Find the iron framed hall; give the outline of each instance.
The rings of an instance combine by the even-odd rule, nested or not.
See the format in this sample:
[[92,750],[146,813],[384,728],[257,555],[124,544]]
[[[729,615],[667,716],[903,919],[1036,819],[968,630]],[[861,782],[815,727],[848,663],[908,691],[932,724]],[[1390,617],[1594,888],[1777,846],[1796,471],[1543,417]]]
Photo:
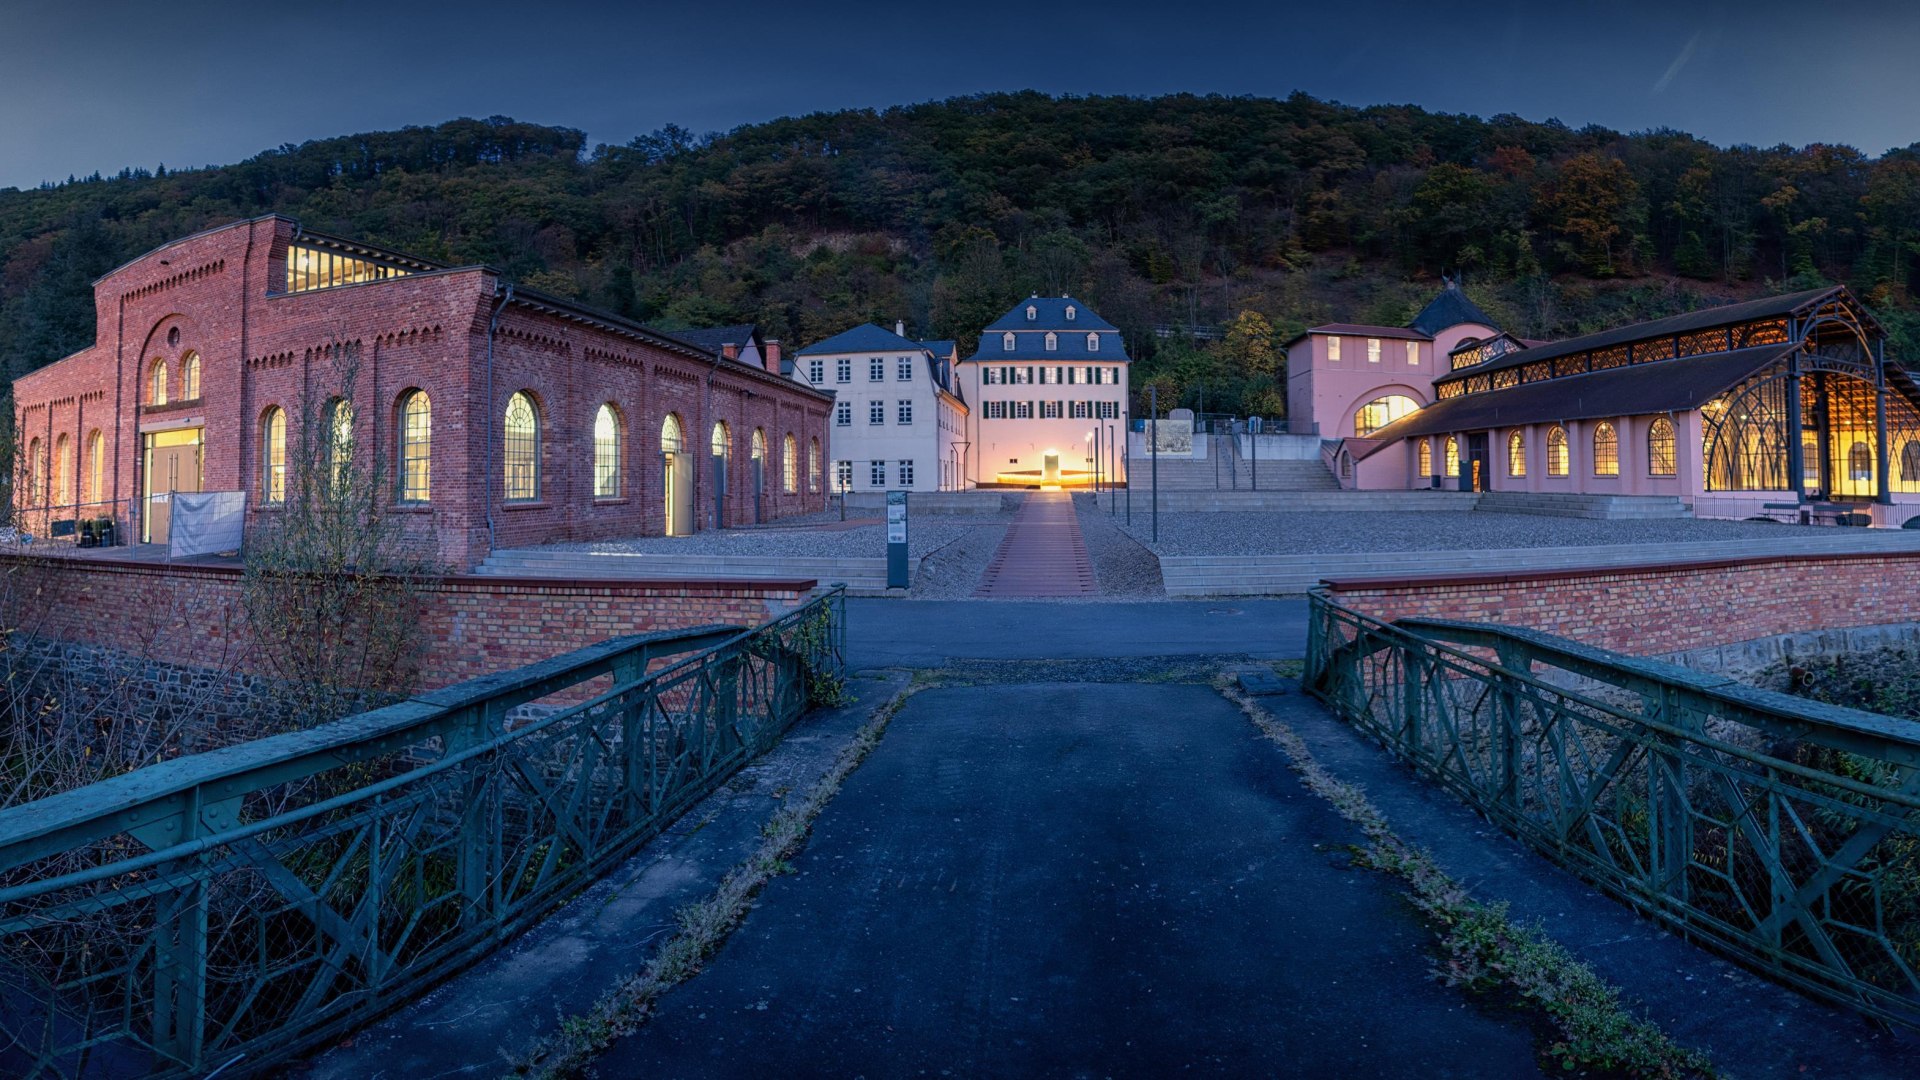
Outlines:
[[1424,487],[1678,497],[1702,517],[1741,517],[1818,504],[1842,504],[1882,525],[1899,525],[1920,502],[1920,383],[1886,356],[1886,330],[1847,287],[1833,286],[1707,309],[1552,343],[1494,353],[1464,345],[1451,355],[1451,369],[1434,381],[1436,402],[1360,439],[1346,439],[1335,452],[1342,481],[1356,487]]

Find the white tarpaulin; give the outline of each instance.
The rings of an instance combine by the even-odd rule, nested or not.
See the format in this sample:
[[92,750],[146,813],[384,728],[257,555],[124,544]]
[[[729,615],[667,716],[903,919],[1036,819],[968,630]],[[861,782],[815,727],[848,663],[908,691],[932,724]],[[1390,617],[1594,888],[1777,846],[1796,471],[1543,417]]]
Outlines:
[[193,492],[177,491],[171,494],[171,519],[169,529],[169,556],[174,558],[239,550],[241,546],[246,497],[245,492]]

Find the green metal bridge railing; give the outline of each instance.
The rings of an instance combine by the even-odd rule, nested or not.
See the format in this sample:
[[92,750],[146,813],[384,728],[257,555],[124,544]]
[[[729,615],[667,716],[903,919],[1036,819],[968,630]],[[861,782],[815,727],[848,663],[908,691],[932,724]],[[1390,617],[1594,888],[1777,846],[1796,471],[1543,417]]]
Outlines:
[[1349,610],[1320,593],[1312,595],[1304,686],[1328,707],[1548,856],[1690,938],[1706,942],[1786,982],[1883,1019],[1920,1026],[1920,724],[1751,688],[1730,679],[1602,650],[1536,631],[1486,624],[1408,619],[1389,624]]
[[[399,1004],[529,925],[630,853],[782,735],[820,687],[843,673],[844,590],[839,586],[758,629],[712,626],[617,638],[540,663],[460,684],[326,725],[185,757],[0,812],[0,1075],[33,1077],[253,1072],[314,1046]],[[557,694],[575,701],[563,708],[534,703]]]

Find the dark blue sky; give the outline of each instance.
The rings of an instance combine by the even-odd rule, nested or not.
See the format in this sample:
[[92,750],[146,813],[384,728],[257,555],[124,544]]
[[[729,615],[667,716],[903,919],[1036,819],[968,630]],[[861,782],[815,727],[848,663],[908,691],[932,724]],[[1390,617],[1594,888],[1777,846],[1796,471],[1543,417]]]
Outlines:
[[1721,144],[1842,142],[1874,154],[1920,141],[1920,4],[1807,0],[1724,3],[1567,0],[1473,3],[1330,0],[1314,5],[1115,0],[1110,3],[897,2],[823,5],[705,0],[618,4],[312,0],[292,3],[227,0],[0,0],[0,188],[131,166],[225,164],[286,142],[489,114],[584,128],[594,141],[620,142],[670,122],[702,131],[807,111],[921,101],[986,90],[1032,88],[1059,93],[1213,92],[1283,96],[1295,90],[1350,103],[1410,102],[1439,111],[1516,114],[1630,130],[1673,126]]

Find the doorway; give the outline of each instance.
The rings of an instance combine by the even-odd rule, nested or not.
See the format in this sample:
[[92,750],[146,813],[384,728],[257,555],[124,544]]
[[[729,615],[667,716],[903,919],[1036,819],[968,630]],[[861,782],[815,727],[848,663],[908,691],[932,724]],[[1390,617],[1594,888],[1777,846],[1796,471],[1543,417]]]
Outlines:
[[661,439],[662,450],[665,536],[691,535],[692,531],[692,456],[684,450],[680,424],[677,416],[669,414],[663,423]]
[[1486,480],[1490,472],[1489,464],[1490,460],[1489,437],[1486,432],[1467,435],[1467,454],[1461,479],[1461,488],[1466,491],[1481,492],[1486,490]]
[[165,543],[169,540],[171,515],[171,496],[177,492],[198,492],[202,490],[203,470],[203,428],[195,427],[148,433],[143,438],[143,490],[146,512],[143,517],[142,543]]

